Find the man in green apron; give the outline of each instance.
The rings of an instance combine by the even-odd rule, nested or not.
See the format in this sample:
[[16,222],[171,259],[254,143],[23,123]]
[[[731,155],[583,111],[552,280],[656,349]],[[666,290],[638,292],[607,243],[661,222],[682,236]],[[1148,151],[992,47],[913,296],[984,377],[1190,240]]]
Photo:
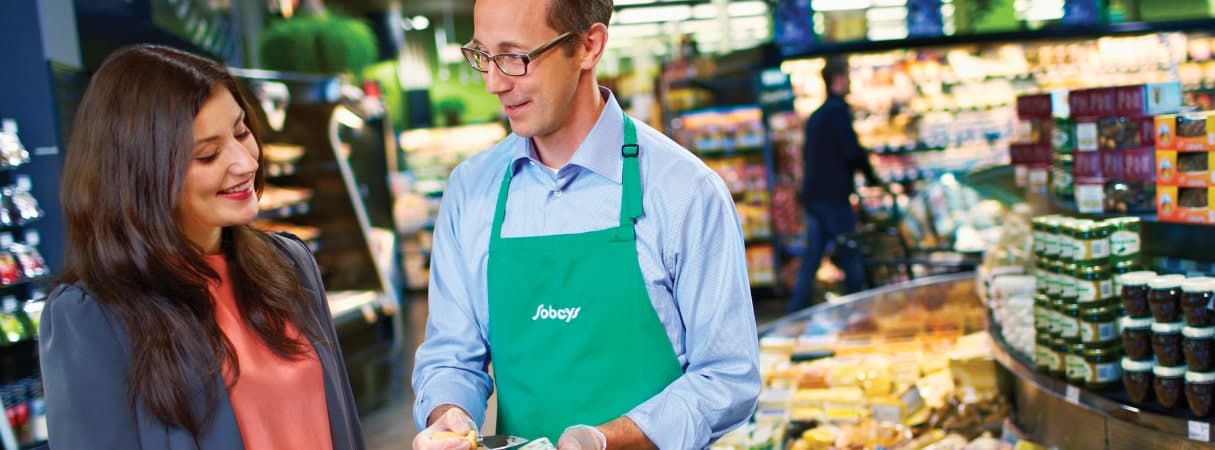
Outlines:
[[740,226],[731,195],[720,178],[690,153],[651,128],[626,116],[611,92],[598,86],[593,72],[606,47],[611,0],[477,0],[474,11],[474,36],[462,52],[504,107],[514,133],[498,145],[465,161],[451,174],[435,226],[426,341],[418,348],[413,382],[417,399],[414,412],[420,432],[414,449],[462,448],[468,444],[436,434],[469,430],[485,419],[486,400],[495,386],[498,398],[497,432],[532,439],[545,437],[568,449],[643,448],[700,449],[749,418],[759,393],[758,347]]

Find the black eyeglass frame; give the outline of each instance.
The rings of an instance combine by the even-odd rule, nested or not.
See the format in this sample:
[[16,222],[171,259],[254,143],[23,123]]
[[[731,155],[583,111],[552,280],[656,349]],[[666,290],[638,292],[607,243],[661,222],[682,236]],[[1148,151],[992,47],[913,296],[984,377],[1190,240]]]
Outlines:
[[[490,60],[498,69],[504,75],[517,77],[527,75],[530,63],[544,53],[560,44],[571,36],[575,36],[577,33],[570,31],[562,34],[533,50],[526,53],[511,52],[495,54],[492,55],[484,51],[469,47],[468,44],[460,48],[467,61],[474,70],[484,73],[488,72],[488,67],[482,67],[475,61],[479,57]],[[505,57],[518,58],[522,63],[523,68],[522,73],[517,74],[508,72],[499,62],[499,59]]]

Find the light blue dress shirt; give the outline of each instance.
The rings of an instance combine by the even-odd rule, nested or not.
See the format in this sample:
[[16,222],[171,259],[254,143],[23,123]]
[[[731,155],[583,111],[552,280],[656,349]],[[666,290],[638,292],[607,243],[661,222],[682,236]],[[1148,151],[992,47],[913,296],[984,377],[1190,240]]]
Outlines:
[[[644,215],[636,224],[638,257],[651,302],[686,373],[663,391],[626,414],[661,449],[699,449],[750,418],[760,389],[757,336],[741,229],[731,195],[721,179],[698,158],[656,130],[637,121]],[[426,338],[417,350],[412,384],[416,395],[414,414],[418,429],[423,429],[429,413],[440,404],[458,404],[482,424],[492,383],[487,371],[491,358],[486,273],[491,229],[499,186],[508,166],[514,170],[502,232],[505,237],[534,236],[579,233],[618,225],[622,184],[622,110],[610,91],[601,89],[607,102],[596,124],[567,165],[555,173],[540,163],[530,139],[512,134],[495,146],[470,158],[452,171],[435,226],[429,290],[429,314]],[[536,348],[537,357],[543,358],[544,348]]]

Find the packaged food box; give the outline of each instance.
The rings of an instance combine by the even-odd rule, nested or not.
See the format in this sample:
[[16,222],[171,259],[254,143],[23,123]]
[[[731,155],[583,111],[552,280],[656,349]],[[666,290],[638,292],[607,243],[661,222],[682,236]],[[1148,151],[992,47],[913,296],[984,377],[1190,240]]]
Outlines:
[[1158,186],[1204,187],[1215,184],[1215,151],[1197,151],[1157,150],[1155,157],[1155,175]]
[[1071,117],[1094,117],[1152,115],[1177,112],[1181,109],[1183,97],[1180,84],[1176,82],[1167,82],[1136,85],[1076,90],[1069,93],[1068,98]]
[[1215,150],[1215,120],[1208,120],[1212,112],[1199,112],[1196,113],[1156,115],[1155,124],[1155,134],[1156,148],[1162,150],[1195,151]]
[[1165,222],[1194,223],[1202,224],[1215,223],[1215,211],[1210,207],[1215,204],[1215,189],[1208,187],[1190,187],[1168,186],[1157,186],[1156,207],[1158,220]]
[[1072,159],[1073,179],[1076,184],[1083,183],[1099,183],[1104,181],[1102,159],[1101,152],[1089,151],[1077,152],[1072,155]]

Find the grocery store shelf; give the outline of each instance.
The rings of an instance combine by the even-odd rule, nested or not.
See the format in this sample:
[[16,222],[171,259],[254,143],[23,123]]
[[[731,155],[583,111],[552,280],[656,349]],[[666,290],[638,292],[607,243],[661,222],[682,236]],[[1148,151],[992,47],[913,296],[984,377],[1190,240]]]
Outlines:
[[348,321],[360,317],[364,320],[371,322],[381,314],[385,313],[384,307],[388,298],[380,292],[372,291],[331,291],[326,293],[328,299],[331,312],[335,322],[339,323]]
[[309,200],[297,203],[283,206],[277,208],[260,211],[257,218],[262,219],[282,219],[300,215],[307,214],[311,209]]
[[764,149],[761,147],[738,147],[740,148],[706,151],[696,151],[695,154],[702,159],[714,159],[745,156],[756,156],[764,154]]
[[744,240],[744,245],[749,246],[759,244],[772,244],[772,236],[753,236],[751,237],[746,237]]
[[880,144],[870,147],[873,154],[878,155],[888,155],[909,154],[945,151],[945,147],[931,147],[919,145],[915,145],[893,146],[884,144]]
[[[1142,408],[1128,405],[1119,400],[1126,400],[1125,393],[1120,390],[1105,394],[1070,385],[1063,381],[1033,370],[1033,363],[1014,353],[1003,339],[998,329],[992,329],[991,334],[995,359],[1014,376],[1016,382],[1030,384],[1021,388],[1029,387],[1046,394],[1046,398],[1037,398],[1051,405],[1051,409],[1059,411],[1063,414],[1069,414],[1069,410],[1080,409],[1106,416],[1106,420],[1125,422],[1121,426],[1140,427],[1165,434],[1174,439],[1184,440],[1194,444],[1200,443],[1189,439],[1190,421],[1206,421],[1193,416],[1183,404],[1170,413],[1158,409],[1158,405],[1150,404]],[[1066,433],[1062,430],[1038,430],[1039,434],[1052,435]],[[1052,425],[1066,429],[1073,425],[1066,423],[1046,423],[1047,429]],[[1158,442],[1153,446],[1166,445]],[[1056,441],[1049,444],[1064,444]],[[1109,424],[1113,429],[1115,424]],[[1136,448],[1132,445],[1126,448]]]
[[13,224],[0,226],[0,232],[18,230],[36,223],[42,219],[42,216],[36,218],[28,220],[24,220]]
[[830,55],[916,48],[952,46],[1000,42],[1024,42],[1139,34],[1157,32],[1204,30],[1215,28],[1215,19],[1186,20],[1153,22],[1137,22],[1092,26],[1070,26],[1048,27],[1036,30],[1015,31],[991,33],[957,34],[946,36],[899,39],[878,41],[859,41],[839,43],[819,43],[812,50],[782,58],[788,60],[810,58]]

